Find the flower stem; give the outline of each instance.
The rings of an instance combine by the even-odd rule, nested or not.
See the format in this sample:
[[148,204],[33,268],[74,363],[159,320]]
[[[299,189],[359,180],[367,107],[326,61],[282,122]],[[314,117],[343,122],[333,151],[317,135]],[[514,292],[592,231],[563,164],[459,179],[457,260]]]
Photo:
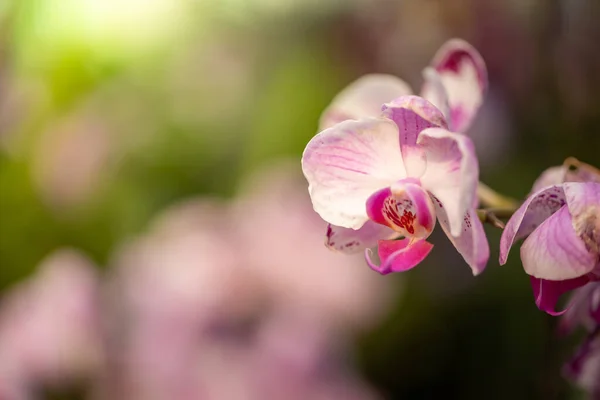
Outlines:
[[516,210],[521,203],[517,200],[512,198],[501,194],[497,192],[485,184],[481,182],[479,182],[477,190],[477,194],[480,201],[483,206],[487,208],[510,209]]
[[477,210],[477,214],[481,222],[490,224],[504,230],[505,224],[502,220],[509,219],[519,206],[520,202],[510,197],[500,194],[483,183],[479,182],[477,193],[483,208]]
[[512,215],[516,209],[506,209],[488,208],[486,209],[477,209],[477,214],[481,222],[491,224],[491,225],[504,230],[505,224],[501,219],[509,219]]

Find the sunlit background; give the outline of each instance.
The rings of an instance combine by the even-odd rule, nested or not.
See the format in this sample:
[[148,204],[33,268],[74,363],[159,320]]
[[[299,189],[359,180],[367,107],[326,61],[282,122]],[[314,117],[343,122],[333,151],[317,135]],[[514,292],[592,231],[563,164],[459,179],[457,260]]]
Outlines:
[[0,400],[42,398],[143,399],[579,399],[584,395],[560,375],[579,338],[556,335],[556,320],[538,311],[516,252],[504,267],[497,265],[499,229],[486,226],[492,253],[486,272],[475,278],[439,228],[434,233],[435,248],[424,264],[407,273],[382,277],[369,270],[362,259],[330,253],[322,246],[325,225],[312,211],[299,163],[303,148],[317,130],[319,116],[338,90],[369,71],[395,74],[419,88],[423,70],[439,46],[449,38],[462,37],[480,50],[489,70],[490,88],[471,131],[481,163],[481,180],[503,193],[522,199],[542,170],[571,156],[600,165],[600,1],[589,0],[0,0],[0,358]]

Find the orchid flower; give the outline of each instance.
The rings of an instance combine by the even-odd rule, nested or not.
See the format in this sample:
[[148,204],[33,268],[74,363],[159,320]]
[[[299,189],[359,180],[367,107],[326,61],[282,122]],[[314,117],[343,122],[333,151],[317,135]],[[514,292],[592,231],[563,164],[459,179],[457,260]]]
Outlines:
[[[365,256],[370,267],[382,274],[408,270],[420,263],[434,246],[426,241],[438,219],[444,231],[476,275],[484,269],[489,257],[489,248],[482,225],[474,212],[477,204],[478,164],[472,141],[464,135],[448,131],[449,126],[460,132],[467,129],[481,102],[486,85],[486,70],[479,54],[466,42],[454,39],[444,45],[424,73],[426,79],[422,92],[426,98],[410,95],[410,88],[402,81],[389,75],[369,75],[356,81],[336,97],[321,119],[322,131],[309,142],[303,154],[302,165],[315,211],[328,223],[326,246],[345,253],[352,253],[366,249]],[[378,245],[379,266],[372,261],[370,248]],[[383,113],[376,115],[378,105]]]
[[[341,338],[350,339],[349,333],[370,327],[384,315],[393,293],[391,283],[361,268],[346,268],[361,262],[360,257],[341,260],[326,249],[316,247],[323,224],[313,211],[297,166],[284,163],[266,168],[248,179],[236,200],[224,203],[199,198],[186,200],[163,211],[152,224],[149,231],[123,247],[115,256],[106,293],[107,359],[104,374],[111,386],[99,385],[104,398],[169,399],[305,399],[332,398],[375,399],[376,395],[336,357]],[[236,251],[228,251],[235,241]],[[352,388],[354,393],[345,393],[345,388]]]
[[521,258],[525,272],[530,276],[537,307],[552,315],[559,315],[566,311],[555,311],[556,303],[562,294],[587,284],[592,281],[600,280],[600,175],[596,176],[584,167],[576,172],[564,167],[552,167],[543,173],[533,186],[533,192],[509,220],[501,237],[500,250],[500,265],[505,264],[511,247],[516,240],[527,238],[521,248]]

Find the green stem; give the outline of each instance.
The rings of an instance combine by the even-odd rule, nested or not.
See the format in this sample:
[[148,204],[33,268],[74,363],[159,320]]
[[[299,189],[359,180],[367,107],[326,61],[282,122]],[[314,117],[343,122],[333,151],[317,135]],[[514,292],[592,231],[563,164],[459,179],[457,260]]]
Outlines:
[[479,182],[477,190],[477,194],[480,201],[482,205],[486,208],[505,209],[510,209],[515,210],[520,206],[520,202],[515,199],[501,194],[497,192],[485,184],[481,182]]
[[503,230],[505,226],[504,220],[509,219],[518,208],[520,204],[520,202],[510,197],[500,194],[483,183],[479,182],[477,194],[483,208],[477,210],[477,214],[481,222],[490,224]]

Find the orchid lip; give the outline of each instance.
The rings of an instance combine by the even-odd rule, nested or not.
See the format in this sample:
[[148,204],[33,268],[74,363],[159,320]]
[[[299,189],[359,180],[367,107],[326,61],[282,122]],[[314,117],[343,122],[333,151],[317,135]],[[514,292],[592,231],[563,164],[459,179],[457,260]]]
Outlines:
[[397,182],[391,186],[380,190],[374,193],[367,201],[367,213],[370,219],[379,224],[387,226],[397,232],[404,237],[410,238],[421,239],[427,238],[431,233],[436,221],[433,205],[428,194],[420,185],[420,180],[413,178],[408,178]]

